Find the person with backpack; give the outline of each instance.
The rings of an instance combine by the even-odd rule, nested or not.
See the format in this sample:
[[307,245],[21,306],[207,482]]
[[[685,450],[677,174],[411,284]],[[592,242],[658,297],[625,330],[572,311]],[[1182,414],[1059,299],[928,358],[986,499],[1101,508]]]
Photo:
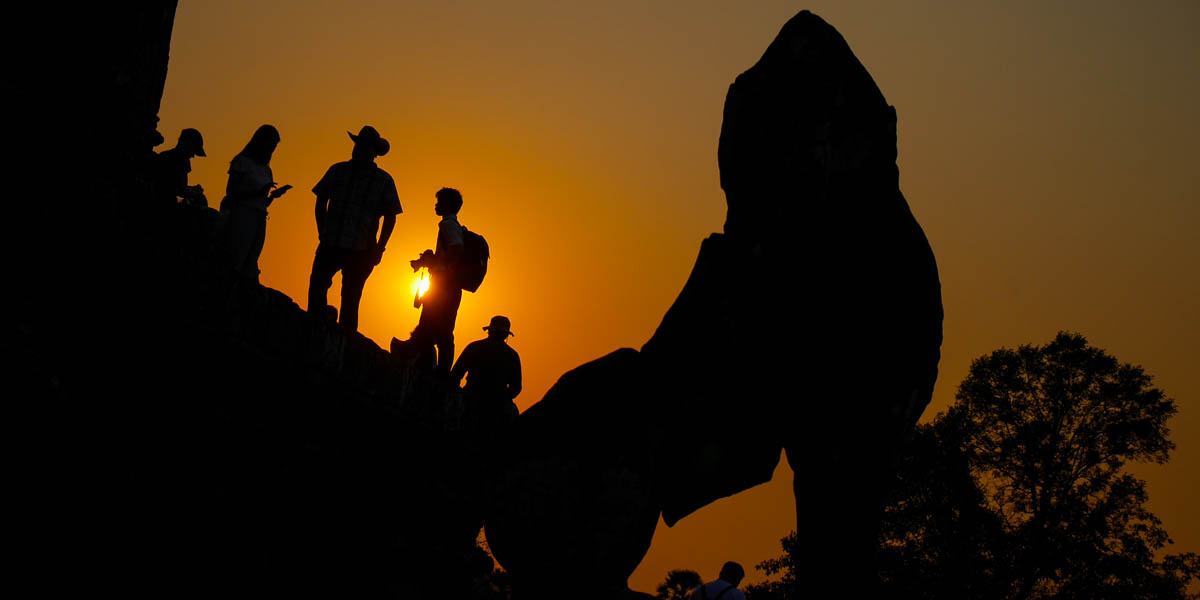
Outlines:
[[[454,353],[453,331],[462,296],[464,280],[470,261],[466,260],[465,242],[467,238],[465,230],[458,221],[457,216],[463,205],[463,197],[457,189],[445,187],[435,193],[435,214],[441,217],[434,250],[425,250],[418,259],[409,261],[414,271],[428,267],[430,283],[429,288],[420,298],[421,312],[418,323],[407,342],[392,339],[392,353],[427,357],[436,364],[436,374],[445,379],[449,379]],[[433,351],[436,346],[436,360],[433,360]]]
[[721,569],[717,580],[699,586],[688,596],[689,600],[746,600],[743,592],[737,589],[745,574],[743,567],[738,563],[730,561],[725,563]]
[[380,262],[396,222],[396,215],[403,212],[392,176],[376,165],[375,159],[389,153],[390,145],[373,126],[362,126],[358,135],[347,132],[354,145],[351,160],[333,164],[312,190],[316,196],[315,214],[319,240],[311,272],[308,293],[308,312],[323,315],[338,314],[327,305],[327,294],[336,271],[342,271],[340,325],[351,331],[357,331],[359,305],[367,277]]

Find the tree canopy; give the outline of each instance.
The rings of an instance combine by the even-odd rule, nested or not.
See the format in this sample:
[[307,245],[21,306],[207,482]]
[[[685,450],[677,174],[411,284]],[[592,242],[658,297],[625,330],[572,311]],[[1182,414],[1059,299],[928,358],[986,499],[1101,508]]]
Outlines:
[[686,600],[691,591],[703,583],[701,576],[695,571],[683,569],[668,571],[666,578],[662,583],[657,586],[655,598],[659,600]]
[[[1140,367],[1122,363],[1077,334],[1061,332],[1047,345],[999,349],[974,361],[950,408],[930,423],[918,426],[902,459],[880,539],[880,575],[892,596],[905,598],[988,599],[1193,598],[1187,587],[1200,577],[1200,559],[1193,553],[1162,555],[1171,542],[1159,519],[1147,509],[1146,483],[1126,471],[1129,463],[1165,463],[1173,447],[1166,422],[1178,409]],[[799,543],[793,534],[784,540],[785,556],[759,565],[760,570],[789,577],[789,549]],[[763,586],[763,597],[779,597],[789,586]]]

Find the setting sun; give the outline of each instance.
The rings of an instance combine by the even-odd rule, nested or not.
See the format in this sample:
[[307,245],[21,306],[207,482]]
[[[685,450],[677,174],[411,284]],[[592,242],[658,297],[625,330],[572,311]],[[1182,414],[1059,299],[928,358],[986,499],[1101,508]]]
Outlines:
[[430,284],[428,269],[422,267],[415,276],[410,288],[416,297],[421,297],[426,293],[429,288]]

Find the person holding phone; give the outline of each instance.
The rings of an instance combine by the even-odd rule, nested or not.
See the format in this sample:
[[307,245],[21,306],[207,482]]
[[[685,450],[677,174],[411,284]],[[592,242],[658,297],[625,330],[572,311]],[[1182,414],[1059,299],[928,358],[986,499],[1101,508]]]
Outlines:
[[270,163],[273,153],[280,141],[280,135],[273,125],[262,125],[257,129],[244,149],[231,161],[226,192],[219,209],[226,218],[227,236],[226,240],[234,269],[243,275],[256,281],[259,273],[257,262],[265,243],[267,209],[272,202],[291,189],[290,185],[277,186],[273,179]]

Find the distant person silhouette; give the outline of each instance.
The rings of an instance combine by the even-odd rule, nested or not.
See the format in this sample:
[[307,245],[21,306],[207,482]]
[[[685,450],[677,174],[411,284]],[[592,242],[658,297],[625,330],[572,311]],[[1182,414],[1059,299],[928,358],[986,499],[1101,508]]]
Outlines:
[[718,579],[697,587],[689,596],[689,600],[746,600],[743,592],[737,589],[745,574],[743,567],[738,563],[730,561],[725,563],[719,573]]
[[191,168],[191,158],[196,157],[206,157],[203,147],[203,138],[198,130],[191,128],[181,130],[176,146],[155,155],[153,165],[153,192],[157,203],[161,205],[175,204],[180,197],[185,204],[197,206],[207,207],[207,200],[200,185],[188,186],[188,179]]
[[291,188],[290,184],[276,188],[270,165],[271,158],[280,141],[280,135],[274,126],[262,125],[255,132],[243,150],[231,161],[225,197],[221,200],[220,211],[226,216],[227,242],[234,268],[245,277],[257,279],[259,272],[257,262],[265,242],[267,207]]
[[520,358],[517,352],[507,344],[507,337],[512,336],[510,319],[503,316],[494,316],[483,330],[487,331],[487,338],[467,344],[450,373],[451,380],[456,387],[466,374],[467,379],[464,394],[468,412],[483,426],[506,424],[516,417],[517,410],[513,401],[522,390]]
[[454,349],[453,331],[462,296],[462,289],[456,277],[457,268],[464,246],[464,232],[456,217],[463,204],[461,193],[453,188],[441,188],[435,195],[435,214],[442,217],[434,250],[425,250],[418,259],[410,261],[414,271],[428,267],[430,275],[429,289],[420,299],[422,310],[418,323],[407,342],[400,342],[393,337],[392,349],[411,355],[430,356],[436,346],[436,371],[439,376],[448,378],[453,363]]
[[350,330],[357,331],[359,305],[367,277],[380,262],[396,222],[396,217],[402,210],[393,178],[375,164],[375,159],[389,153],[390,145],[373,126],[363,126],[357,135],[347,132],[354,144],[350,161],[333,164],[312,190],[316,196],[315,214],[319,240],[310,278],[308,296],[308,312],[315,314],[327,314],[327,295],[335,272],[342,271],[340,324]]

